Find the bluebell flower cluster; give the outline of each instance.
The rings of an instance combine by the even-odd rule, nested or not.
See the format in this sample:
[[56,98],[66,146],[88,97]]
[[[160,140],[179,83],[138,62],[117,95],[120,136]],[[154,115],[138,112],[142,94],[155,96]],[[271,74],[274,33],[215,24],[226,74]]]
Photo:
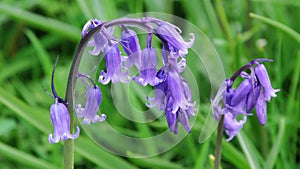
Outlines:
[[[94,46],[93,50],[89,53],[93,55],[99,55],[100,52],[103,52],[106,65],[106,70],[102,70],[98,81],[104,85],[110,82],[115,83],[119,82],[124,83],[128,83],[131,79],[143,86],[149,85],[154,87],[156,92],[155,98],[151,98],[147,97],[149,103],[145,104],[149,107],[157,106],[159,110],[165,111],[165,113],[170,131],[174,133],[178,133],[178,122],[181,123],[186,131],[190,132],[189,118],[195,114],[195,102],[192,101],[192,96],[188,84],[180,74],[185,70],[186,62],[185,56],[188,52],[188,49],[192,47],[194,43],[194,35],[190,33],[190,41],[186,42],[180,34],[181,30],[175,26],[167,22],[152,18],[143,18],[143,22],[147,23],[147,26],[151,25],[151,29],[146,33],[148,34],[145,48],[141,50],[139,40],[136,32],[128,26],[124,25],[119,26],[123,29],[121,38],[119,39],[113,35],[113,28],[104,28],[94,36],[92,41],[87,45]],[[152,39],[154,35],[162,41],[162,57],[163,67],[158,68],[157,63],[158,58],[156,49],[152,47]],[[96,26],[101,26],[102,21],[95,19],[90,21],[83,27],[82,36],[86,34]],[[129,68],[134,66],[139,70],[139,75],[131,77],[129,75]],[[120,46],[123,48],[126,55],[123,57],[118,47]]]
[[[251,110],[255,108],[258,119],[261,125],[265,125],[266,121],[266,101],[270,101],[272,97],[276,97],[276,93],[280,89],[273,89],[266,69],[262,62],[270,62],[273,60],[265,59],[255,59],[237,71],[230,79],[226,79],[223,85],[224,85],[226,89],[222,95],[222,99],[218,98],[215,98],[216,102],[213,102],[214,114],[216,120],[219,121],[222,114],[224,116],[224,123],[225,133],[229,136],[227,140],[228,141],[232,140],[239,132],[245,123],[249,115],[252,115]],[[239,75],[243,80],[239,86],[235,90],[232,86],[234,82]],[[250,69],[251,73],[249,74],[243,70]],[[223,102],[220,101],[223,100]]]
[[[194,43],[194,35],[190,33],[190,40],[187,42],[182,38],[180,29],[170,23],[154,18],[143,18],[139,19],[133,18],[122,18],[108,22],[104,22],[96,19],[89,20],[84,26],[82,30],[82,36],[83,40],[95,27],[99,30],[95,33],[87,44],[92,48],[89,52],[90,55],[96,56],[103,54],[106,65],[105,70],[101,70],[99,77],[92,78],[85,74],[77,73],[77,78],[81,80],[86,87],[86,100],[85,105],[78,104],[75,109],[77,117],[82,120],[82,124],[88,124],[104,121],[106,118],[106,114],[98,115],[99,108],[102,101],[102,94],[99,86],[97,86],[93,79],[98,79],[99,83],[106,85],[111,82],[114,83],[126,83],[134,81],[143,86],[149,85],[154,87],[156,95],[154,99],[147,97],[148,103],[145,104],[149,107],[157,106],[159,110],[164,111],[170,131],[176,134],[178,131],[178,123],[182,123],[183,128],[188,132],[192,131],[189,122],[190,117],[195,115],[195,102],[192,101],[192,95],[188,84],[181,74],[186,69],[186,54],[188,54],[188,49],[192,47]],[[50,107],[51,117],[54,128],[54,137],[49,134],[49,143],[56,143],[60,140],[73,139],[77,138],[79,134],[79,130],[78,126],[75,134],[70,134],[70,118],[66,102],[62,99],[58,97],[54,89],[53,79],[54,71],[52,77],[52,89],[55,100],[55,104]],[[161,41],[162,47],[161,52],[163,67],[158,67],[158,59],[157,50],[152,45],[153,36],[155,36]],[[133,28],[139,28],[147,33],[146,47],[141,50],[139,38]],[[122,30],[120,38],[114,35],[114,27],[119,26]],[[131,77],[129,70],[132,66],[138,70],[139,74]],[[119,51],[122,47],[124,52]]]

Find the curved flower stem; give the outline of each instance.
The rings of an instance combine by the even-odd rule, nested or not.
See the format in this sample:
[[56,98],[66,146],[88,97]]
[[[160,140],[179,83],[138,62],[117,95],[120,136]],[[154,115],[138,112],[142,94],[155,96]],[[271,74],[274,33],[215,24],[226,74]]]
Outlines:
[[[75,120],[73,110],[74,105],[73,104],[74,91],[76,83],[76,77],[78,73],[79,65],[81,61],[84,49],[89,40],[99,31],[100,31],[104,28],[106,28],[117,25],[129,25],[127,24],[139,26],[139,28],[143,28],[148,31],[153,32],[154,30],[151,24],[149,23],[157,23],[161,20],[149,17],[145,18],[138,19],[136,18],[122,18],[111,21],[105,22],[88,32],[81,40],[77,48],[71,67],[68,79],[67,87],[66,92],[66,98],[65,103],[67,103],[68,110],[70,114],[70,129],[71,133],[74,133],[75,124]],[[70,139],[64,142],[64,169],[73,169],[74,167],[74,140]]]
[[219,169],[221,161],[221,155],[222,145],[222,141],[224,126],[223,128],[224,120],[224,115],[222,115],[218,125],[217,138],[216,142],[215,155],[214,169]]

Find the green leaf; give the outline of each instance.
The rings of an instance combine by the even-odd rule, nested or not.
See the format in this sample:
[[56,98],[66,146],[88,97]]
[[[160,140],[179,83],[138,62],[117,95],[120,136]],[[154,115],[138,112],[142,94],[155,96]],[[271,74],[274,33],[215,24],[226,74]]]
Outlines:
[[29,154],[23,152],[7,145],[1,142],[0,143],[0,152],[1,156],[6,157],[12,159],[17,162],[24,165],[29,166],[32,168],[36,168],[51,169],[56,169],[60,167],[54,165],[51,163],[37,158]]
[[0,3],[0,13],[21,21],[38,28],[47,31],[59,34],[60,35],[68,38],[76,42],[78,42],[81,38],[81,31],[77,28],[62,22],[49,18],[32,13],[12,6],[2,3]]
[[257,19],[270,25],[276,27],[274,28],[279,28],[277,29],[281,30],[289,35],[293,38],[299,43],[300,43],[300,34],[296,32],[296,31],[285,25],[277,21],[270,19],[266,17],[260,16],[256,14],[252,13],[250,13],[250,17]]
[[52,63],[50,59],[50,57],[47,53],[45,49],[40,41],[32,31],[26,28],[25,33],[26,34],[33,45],[37,52],[37,58],[39,59],[42,66],[43,72],[44,70],[44,75],[50,75],[52,71]]
[[282,142],[283,142],[283,138],[285,129],[285,120],[284,118],[280,118],[279,129],[279,131],[276,139],[274,140],[276,140],[273,146],[269,155],[268,156],[264,166],[264,169],[269,169],[273,168],[278,157],[278,154],[280,150]]
[[251,168],[252,169],[259,169],[262,167],[259,164],[258,158],[260,155],[256,149],[255,148],[251,141],[242,131],[237,135],[238,139],[238,140],[246,156],[248,161]]

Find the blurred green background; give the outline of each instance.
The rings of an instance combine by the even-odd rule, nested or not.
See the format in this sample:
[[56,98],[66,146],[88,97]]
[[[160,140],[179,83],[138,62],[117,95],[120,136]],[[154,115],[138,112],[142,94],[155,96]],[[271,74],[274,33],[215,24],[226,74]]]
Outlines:
[[[63,144],[56,144],[52,145],[48,143],[48,134],[53,131],[49,116],[49,108],[54,100],[43,91],[43,87],[49,90],[51,71],[57,54],[61,57],[56,73],[56,88],[62,97],[65,92],[66,82],[73,55],[81,36],[81,28],[88,19],[97,18],[105,21],[133,13],[146,12],[159,12],[171,14],[181,17],[193,23],[209,37],[221,58],[228,78],[237,69],[253,59],[262,57],[274,59],[275,62],[266,64],[274,88],[281,88],[277,98],[268,103],[268,113],[266,126],[260,126],[255,116],[249,118],[239,137],[230,142],[224,142],[222,154],[222,168],[235,168],[239,169],[256,168],[294,169],[299,168],[300,154],[299,125],[300,95],[299,91],[300,57],[300,0],[246,0],[242,1],[234,0],[223,1],[219,0],[143,0],[128,1],[124,0],[79,0],[75,1],[67,0],[24,0],[20,1],[12,0],[1,0],[0,5],[0,169],[21,168],[62,168],[63,162]],[[202,145],[198,142],[201,126],[207,109],[203,108],[209,106],[209,96],[208,89],[201,87],[199,93],[204,93],[197,118],[196,124],[189,135],[179,144],[171,150],[156,157],[137,159],[120,157],[109,153],[96,146],[82,131],[80,136],[75,143],[75,168],[110,169],[129,168],[171,168],[211,168],[211,161],[210,154],[214,154],[215,135]],[[262,20],[253,15],[249,16],[250,12],[269,18],[269,20]]]

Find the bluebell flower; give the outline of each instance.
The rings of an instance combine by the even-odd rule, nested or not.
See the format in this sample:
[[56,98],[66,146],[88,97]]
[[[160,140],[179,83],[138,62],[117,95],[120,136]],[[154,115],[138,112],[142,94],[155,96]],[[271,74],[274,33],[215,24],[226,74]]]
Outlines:
[[[130,80],[128,74],[128,73],[125,68],[122,67],[121,60],[121,55],[120,51],[118,47],[118,43],[111,43],[111,44],[106,46],[104,49],[104,58],[106,62],[106,73],[103,69],[100,73],[99,80],[97,80],[103,84],[108,84],[111,80],[112,82],[113,83],[122,82],[126,83]],[[123,73],[123,68],[126,71],[124,72]]]
[[126,62],[126,66],[130,68],[133,64],[134,65],[139,69],[140,69],[141,63],[141,51],[138,38],[136,32],[130,29],[126,28],[124,28],[124,29],[121,36],[121,43],[124,50],[128,57]]
[[167,72],[161,69],[158,73],[157,77],[162,79],[162,82],[155,86],[155,91],[156,95],[155,98],[148,98],[149,103],[146,105],[149,107],[157,106],[159,110],[164,110],[167,120],[170,131],[176,134],[178,131],[178,122],[182,124],[185,130],[188,132],[191,130],[189,122],[190,117],[195,115],[195,102],[192,102],[191,92],[187,83],[179,73],[174,71]]
[[188,42],[184,41],[184,40],[180,34],[181,32],[181,30],[177,27],[169,23],[163,22],[161,23],[160,23],[156,30],[159,37],[165,41],[171,46],[173,47],[176,52],[178,56],[183,56],[187,54],[188,52],[188,48],[190,48],[193,46],[195,38],[193,33],[190,33],[190,41]]
[[152,48],[151,44],[152,34],[150,33],[149,32],[147,42],[147,46],[146,48],[142,50],[141,59],[141,65],[139,69],[140,73],[140,76],[134,77],[133,80],[144,86],[145,86],[148,84],[152,85],[150,86],[154,86],[156,85],[160,82],[159,78],[156,77],[156,73],[157,59],[156,52],[154,48]]
[[68,110],[64,103],[59,103],[58,101],[58,97],[57,99],[56,97],[55,102],[50,108],[50,118],[52,122],[54,129],[54,134],[49,134],[48,139],[50,144],[57,143],[61,140],[76,139],[79,135],[80,130],[78,126],[76,126],[76,132],[75,134],[71,134],[70,131],[70,118]]
[[258,64],[255,68],[255,74],[260,84],[263,88],[264,96],[266,100],[266,101],[270,101],[271,97],[276,97],[276,92],[281,91],[278,89],[274,89],[272,88],[270,80],[266,69],[264,65],[262,64]]
[[[87,46],[94,46],[93,50],[89,52],[91,54],[96,56],[100,54],[101,51],[102,53],[104,49],[108,43],[108,40],[111,38],[114,31],[114,27],[110,27],[109,29],[103,28],[101,32],[99,32],[94,35],[92,40],[88,42]],[[84,26],[82,30],[82,37],[84,37],[89,31],[102,24],[103,22],[103,21],[95,19],[91,19],[93,20],[89,20]]]
[[[256,114],[261,125],[265,125],[266,121],[266,101],[270,101],[271,97],[276,97],[276,93],[280,89],[273,89],[267,72],[265,66],[260,62],[269,62],[273,60],[265,59],[256,59],[244,66],[235,73],[230,79],[226,79],[224,83],[226,89],[223,94],[223,99],[217,98],[214,99],[218,101],[213,101],[213,106],[215,119],[219,121],[221,115],[224,115],[224,123],[225,133],[230,137],[226,140],[229,141],[234,138],[234,136],[238,134],[240,130],[246,122],[247,116],[252,115],[251,111],[254,107],[256,110]],[[239,75],[244,79],[237,89],[233,89],[232,86],[235,80]],[[250,69],[252,75],[249,75],[243,70]],[[238,121],[237,117],[242,115],[243,119]],[[220,101],[223,100],[223,103]]]
[[90,124],[92,121],[92,123],[101,122],[105,120],[106,119],[106,115],[104,114],[101,115],[101,118],[97,113],[102,100],[102,94],[99,87],[97,86],[91,86],[87,89],[86,94],[86,99],[85,108],[82,108],[82,106],[80,104],[76,106],[76,111],[78,119],[79,118],[83,118],[83,123],[86,124]]
[[50,144],[57,143],[61,140],[76,139],[79,135],[80,130],[78,126],[76,126],[76,132],[75,134],[71,134],[70,129],[70,115],[66,106],[66,104],[64,100],[57,95],[54,85],[54,77],[56,66],[58,61],[57,57],[52,73],[51,83],[51,87],[54,99],[55,99],[55,103],[50,107],[50,118],[52,122],[54,129],[54,134],[49,134],[48,139]]

